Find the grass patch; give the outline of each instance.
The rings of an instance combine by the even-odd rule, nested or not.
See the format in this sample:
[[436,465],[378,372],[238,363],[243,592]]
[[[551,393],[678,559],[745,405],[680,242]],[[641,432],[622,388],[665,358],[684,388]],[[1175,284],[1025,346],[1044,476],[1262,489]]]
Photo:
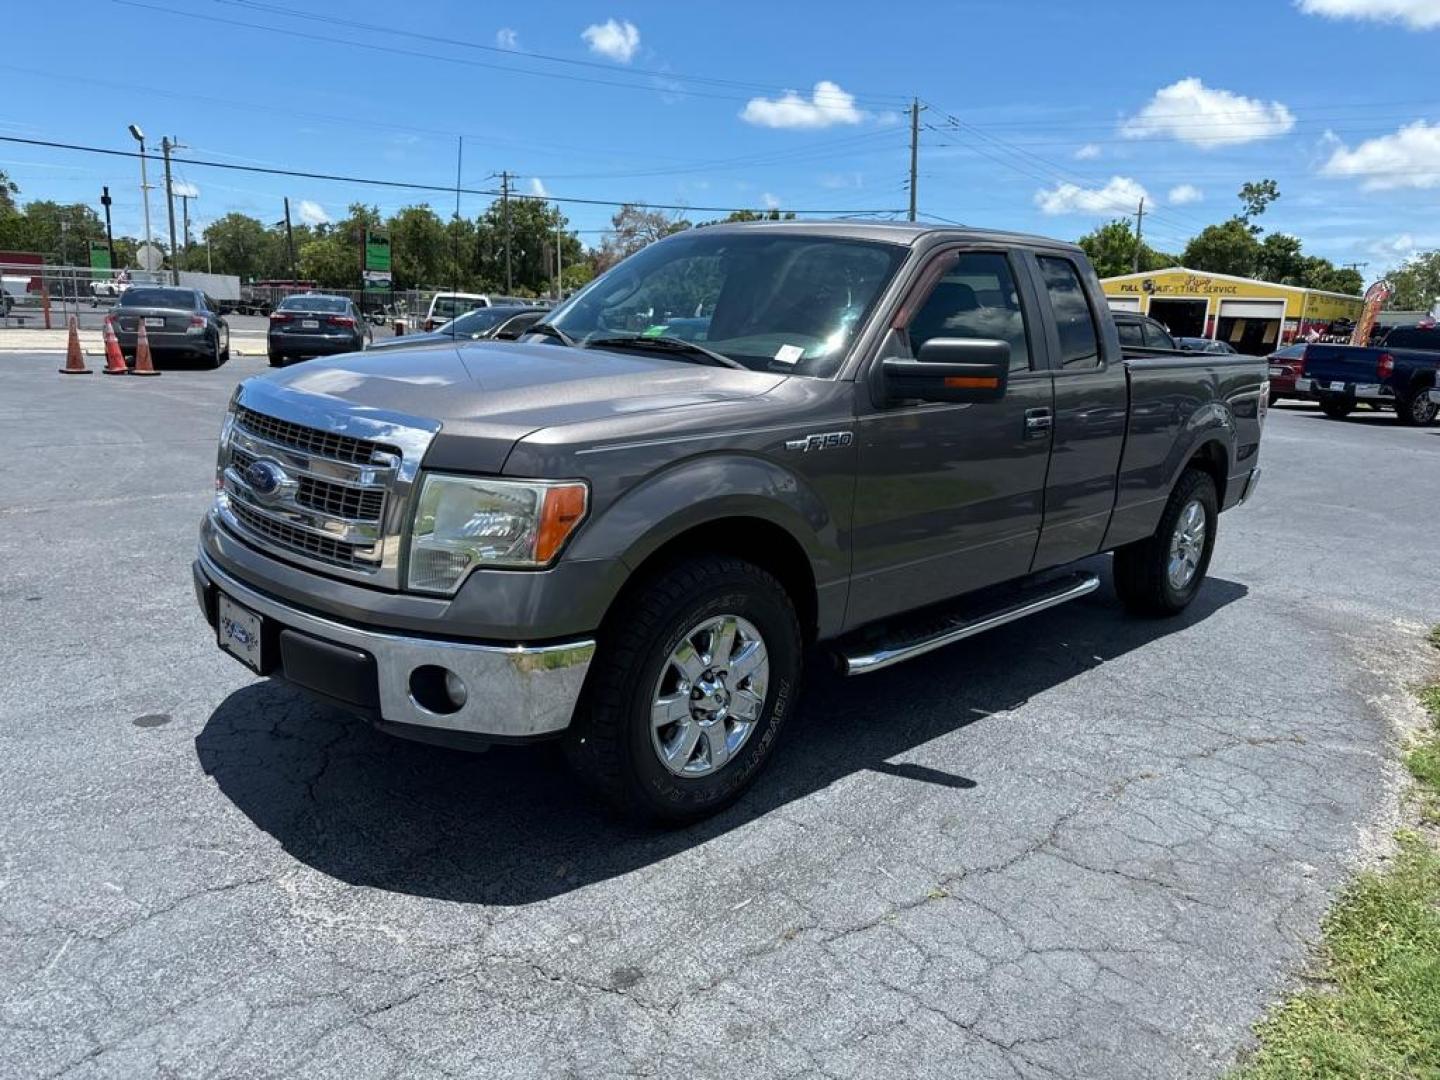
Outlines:
[[[1440,1078],[1440,851],[1433,834],[1406,831],[1397,836],[1398,856],[1382,870],[1363,873],[1348,887],[1326,920],[1316,988],[1300,993],[1270,1012],[1256,1030],[1261,1044],[1252,1058],[1233,1074],[1234,1080],[1354,1080],[1361,1078]],[[1422,823],[1440,824],[1440,689],[1437,685],[1419,693],[1433,726],[1406,754],[1406,763],[1415,780]],[[1439,626],[1429,634],[1431,643],[1440,649]]]

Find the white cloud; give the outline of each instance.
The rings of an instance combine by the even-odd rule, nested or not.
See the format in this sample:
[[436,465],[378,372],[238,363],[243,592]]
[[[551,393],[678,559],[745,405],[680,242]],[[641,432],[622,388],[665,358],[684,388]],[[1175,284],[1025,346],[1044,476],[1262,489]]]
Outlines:
[[1093,160],[1101,157],[1102,149],[1098,144],[1088,143],[1078,148],[1074,154],[1075,159],[1080,160]]
[[640,32],[633,23],[611,19],[602,24],[594,24],[586,28],[581,35],[593,52],[621,63],[629,63],[638,51],[640,44]]
[[1087,189],[1072,183],[1062,183],[1052,189],[1042,189],[1035,194],[1034,202],[1046,215],[1085,214],[1114,214],[1133,213],[1143,197],[1148,205],[1154,205],[1154,200],[1142,185],[1128,177],[1114,176],[1103,188]]
[[777,209],[781,204],[777,196],[767,191],[761,194],[761,202],[766,209]]
[[818,129],[840,124],[858,124],[864,117],[864,113],[856,107],[854,97],[832,81],[822,80],[817,82],[809,99],[794,91],[788,91],[781,97],[774,99],[757,97],[750,100],[740,114],[743,120],[763,127],[801,129]]
[[170,190],[175,197],[197,198],[200,193],[198,188],[191,183],[181,180],[172,181]]
[[505,27],[498,30],[495,37],[496,45],[500,48],[513,51],[519,50],[518,32],[511,28]]
[[1419,30],[1432,29],[1440,25],[1440,0],[1296,0],[1296,5],[1302,12],[1334,19],[1351,19],[1402,23],[1412,29]]
[[303,222],[312,226],[331,222],[331,217],[321,204],[311,200],[303,199],[298,202],[298,215]]
[[1365,190],[1388,190],[1407,187],[1425,189],[1440,186],[1440,122],[1432,126],[1422,120],[1403,127],[1393,134],[1367,140],[1352,149],[1341,142],[1320,169],[1323,176],[1360,179]]
[[824,174],[818,179],[821,187],[830,190],[837,190],[849,188],[862,189],[864,185],[864,178],[862,172],[857,171],[849,173],[830,173]]
[[1410,232],[1404,232],[1396,235],[1379,238],[1371,242],[1366,251],[1373,257],[1389,266],[1397,265],[1410,259],[1423,252],[1435,250],[1440,244],[1440,234],[1417,235]]
[[1170,204],[1175,206],[1193,204],[1204,200],[1204,192],[1193,184],[1184,183],[1170,189],[1167,197]]
[[1199,78],[1190,77],[1160,89],[1136,115],[1122,121],[1119,130],[1124,138],[1171,137],[1203,149],[1242,144],[1275,137],[1289,132],[1295,125],[1295,117],[1285,105],[1275,101],[1267,102],[1242,96],[1225,90],[1206,87]]
[[530,194],[544,198],[549,198],[549,193],[542,180],[537,177],[532,177],[530,181]]

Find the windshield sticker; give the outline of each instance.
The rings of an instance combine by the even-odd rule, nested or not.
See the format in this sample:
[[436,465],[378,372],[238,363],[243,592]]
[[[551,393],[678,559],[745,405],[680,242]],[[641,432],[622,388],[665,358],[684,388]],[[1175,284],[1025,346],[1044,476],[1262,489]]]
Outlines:
[[803,347],[791,344],[781,345],[773,357],[775,361],[789,365],[796,364],[804,355]]

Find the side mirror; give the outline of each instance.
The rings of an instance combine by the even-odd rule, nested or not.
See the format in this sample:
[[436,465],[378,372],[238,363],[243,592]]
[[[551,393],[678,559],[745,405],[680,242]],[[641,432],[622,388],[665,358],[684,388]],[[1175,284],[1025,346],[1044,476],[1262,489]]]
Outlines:
[[962,403],[980,403],[1000,400],[1006,393],[1010,363],[1010,345],[1005,341],[983,339],[935,338],[922,345],[917,359],[909,360],[895,358],[883,360],[882,367],[887,401],[893,402],[911,400]]

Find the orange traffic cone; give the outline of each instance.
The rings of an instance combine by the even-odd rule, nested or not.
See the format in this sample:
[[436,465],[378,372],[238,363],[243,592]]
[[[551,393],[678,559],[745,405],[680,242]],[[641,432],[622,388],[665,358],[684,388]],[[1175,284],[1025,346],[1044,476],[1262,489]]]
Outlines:
[[143,319],[139,321],[136,354],[136,362],[131,374],[143,376],[156,376],[162,374],[153,365],[145,325]]
[[119,345],[112,320],[108,316],[104,323],[104,342],[106,362],[104,373],[108,375],[121,375],[128,374],[128,369]]
[[77,316],[71,315],[69,319],[69,332],[65,367],[58,369],[61,373],[70,374],[86,374],[91,373],[91,369],[86,366],[78,336]]

